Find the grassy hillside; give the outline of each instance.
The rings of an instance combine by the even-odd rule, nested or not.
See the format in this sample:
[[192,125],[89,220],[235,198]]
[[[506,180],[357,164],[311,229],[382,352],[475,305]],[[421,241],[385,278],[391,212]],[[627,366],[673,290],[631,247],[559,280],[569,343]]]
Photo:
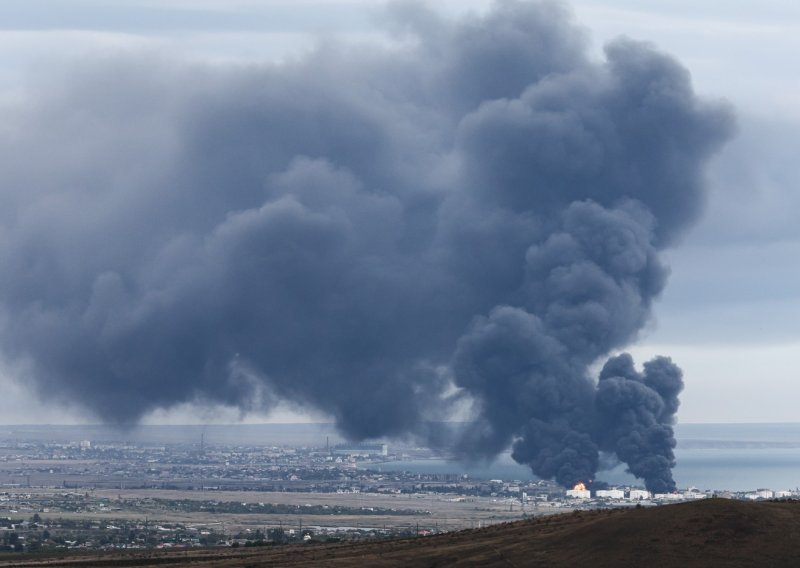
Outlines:
[[720,499],[702,501],[651,508],[605,511],[578,512],[429,537],[359,544],[305,545],[252,549],[196,550],[187,552],[122,554],[51,558],[16,557],[12,560],[0,557],[0,567],[50,567],[128,566],[132,567],[183,566],[203,567],[314,566],[346,567],[351,566],[475,566],[546,567],[589,566],[593,568],[637,566],[672,568],[728,566],[735,567],[800,567],[800,502],[747,503]]

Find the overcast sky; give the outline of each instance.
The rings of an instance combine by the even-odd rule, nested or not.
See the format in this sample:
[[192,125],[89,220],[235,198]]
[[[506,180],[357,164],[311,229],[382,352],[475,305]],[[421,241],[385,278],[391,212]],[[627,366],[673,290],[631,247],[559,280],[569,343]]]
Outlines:
[[[776,0],[758,2],[713,0],[701,3],[678,0],[644,4],[630,0],[572,1],[576,21],[587,30],[596,58],[602,58],[602,44],[620,35],[650,41],[677,58],[690,70],[696,91],[705,98],[728,100],[735,107],[739,133],[712,162],[708,172],[713,190],[704,217],[683,240],[666,254],[672,272],[665,291],[655,306],[655,320],[631,349],[639,360],[658,354],[670,355],[684,370],[686,386],[679,415],[680,422],[790,422],[798,420],[800,349],[800,229],[796,215],[800,208],[800,164],[795,156],[800,130],[800,78],[795,55],[800,51],[800,5]],[[28,89],[84,60],[108,59],[143,52],[149,56],[208,61],[223,65],[292,60],[330,36],[364,44],[402,41],[381,31],[382,3],[370,1],[307,0],[6,0],[0,4],[0,100],[9,106],[24,101]],[[0,423],[71,422],[87,419],[56,400],[43,402],[16,381],[13,369],[6,369],[0,388]],[[185,405],[168,412],[155,412],[147,422],[229,421],[241,418],[237,409],[204,411]],[[489,1],[432,1],[447,13],[487,9]],[[267,415],[249,414],[248,421],[304,419],[304,412],[282,406]]]

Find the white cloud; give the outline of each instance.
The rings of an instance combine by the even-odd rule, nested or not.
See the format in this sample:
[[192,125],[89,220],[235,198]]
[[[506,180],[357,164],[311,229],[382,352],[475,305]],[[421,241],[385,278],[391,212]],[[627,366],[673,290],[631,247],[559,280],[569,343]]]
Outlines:
[[[636,347],[630,351],[638,361],[644,361],[656,355],[669,355],[683,369],[686,388],[681,397],[681,407],[678,413],[680,422],[704,422],[708,423],[729,422],[797,422],[797,402],[800,398],[800,382],[797,377],[800,366],[800,340],[795,342],[748,346],[744,345],[693,346],[685,343],[657,344]],[[756,335],[758,330],[753,330],[751,334]]]

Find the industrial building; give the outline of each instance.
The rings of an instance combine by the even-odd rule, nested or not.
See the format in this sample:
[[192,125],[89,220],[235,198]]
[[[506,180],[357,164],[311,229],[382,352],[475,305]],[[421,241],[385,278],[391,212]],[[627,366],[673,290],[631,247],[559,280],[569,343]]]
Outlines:
[[567,497],[579,499],[591,499],[591,491],[587,489],[572,489],[566,491]]
[[608,489],[606,490],[596,490],[595,494],[597,498],[614,499],[623,499],[625,495],[623,490],[617,489]]
[[331,452],[333,455],[358,457],[387,456],[388,454],[388,448],[387,444],[341,444],[333,447]]

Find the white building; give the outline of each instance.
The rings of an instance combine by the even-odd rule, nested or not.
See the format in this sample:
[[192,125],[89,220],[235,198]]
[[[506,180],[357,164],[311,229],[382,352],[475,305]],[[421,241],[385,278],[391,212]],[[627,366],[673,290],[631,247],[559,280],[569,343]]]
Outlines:
[[636,489],[631,489],[629,493],[629,499],[636,500],[648,499],[652,496],[649,491]]
[[333,447],[331,451],[333,455],[346,456],[368,457],[373,456],[384,456],[388,455],[388,448],[387,444],[369,444],[365,443],[352,445],[341,444]]
[[685,499],[684,495],[680,493],[661,493],[656,495],[655,493],[654,498],[658,500],[677,501]]
[[595,493],[596,497],[600,498],[609,499],[624,499],[624,491],[619,489],[608,489],[606,490],[597,490]]
[[692,490],[688,490],[683,493],[684,498],[689,499],[702,499],[707,498],[708,495],[696,489]]
[[762,499],[770,499],[774,497],[773,491],[766,489],[759,489],[756,491],[745,494],[745,498],[753,500]]
[[571,498],[582,499],[591,499],[591,491],[587,489],[572,489],[566,491],[566,496]]

